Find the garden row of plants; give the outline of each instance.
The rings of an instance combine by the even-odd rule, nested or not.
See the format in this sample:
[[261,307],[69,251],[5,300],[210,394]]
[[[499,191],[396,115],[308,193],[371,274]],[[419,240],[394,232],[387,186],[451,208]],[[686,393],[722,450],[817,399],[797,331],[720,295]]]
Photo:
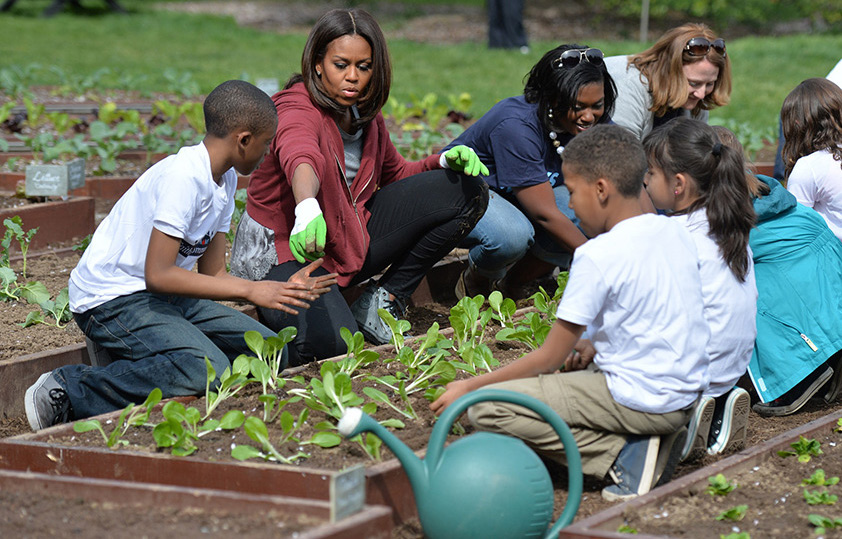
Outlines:
[[[27,255],[34,236],[39,228],[24,230],[22,220],[18,215],[3,220],[4,231],[0,246],[0,301],[24,301],[40,308],[30,312],[21,326],[26,327],[38,324],[53,326],[62,330],[73,318],[69,308],[68,287],[63,287],[54,299],[45,285],[39,281],[27,281]],[[10,252],[14,241],[22,258],[22,268],[19,276],[10,265]],[[73,247],[74,250],[84,250],[90,238],[86,238],[81,243]]]
[[[28,73],[41,67],[34,65],[27,68],[0,68],[0,91],[10,98],[0,106],[0,125],[18,139],[41,160],[46,163],[78,157],[87,158],[98,157],[101,163],[94,173],[106,176],[115,170],[117,157],[126,150],[146,149],[148,162],[152,155],[175,153],[181,146],[197,143],[204,132],[202,105],[196,84],[183,83],[196,93],[185,94],[189,99],[178,102],[159,98],[153,102],[151,117],[129,108],[119,108],[115,102],[106,100],[99,104],[97,119],[90,123],[65,111],[47,111],[44,104],[35,102],[35,97],[23,82],[31,77]],[[422,159],[447,144],[463,131],[468,118],[465,113],[473,103],[468,93],[443,98],[430,93],[420,97],[412,95],[407,104],[391,98],[384,110],[384,115],[396,128],[391,133],[393,144],[410,160]],[[86,95],[110,72],[104,68],[83,79],[59,84],[53,88],[54,95],[68,97]],[[8,141],[0,137],[0,151],[9,151]],[[11,159],[6,167],[14,167],[16,163]],[[22,107],[26,110],[22,113],[12,114]]]
[[[494,291],[487,300],[483,295],[463,298],[450,311],[451,330],[441,331],[437,322],[415,339],[405,339],[404,334],[411,329],[408,321],[395,319],[382,308],[378,313],[393,331],[392,353],[382,353],[366,347],[361,333],[341,329],[348,351],[344,357],[322,362],[318,374],[308,378],[300,374],[290,375],[282,371],[281,358],[283,347],[295,337],[295,328],[288,328],[265,340],[256,332],[247,332],[244,337],[253,355],[241,355],[220,375],[206,359],[207,372],[206,395],[197,407],[172,399],[162,406],[159,421],[152,421],[153,410],[161,400],[161,390],[154,390],[144,404],[127,406],[109,430],[96,418],[75,423],[74,430],[79,433],[94,431],[100,433],[101,443],[115,449],[129,444],[129,430],[135,428],[150,430],[158,448],[178,456],[187,456],[197,451],[199,440],[209,433],[242,429],[253,444],[232,444],[230,456],[238,460],[259,459],[287,464],[308,458],[307,446],[327,448],[339,445],[342,439],[337,430],[339,420],[347,407],[360,407],[386,427],[403,429],[408,421],[419,421],[419,415],[412,402],[432,402],[444,391],[445,385],[458,377],[475,376],[499,365],[485,341],[490,333],[499,341],[519,341],[531,350],[542,344],[554,320],[554,313],[566,283],[567,273],[561,273],[555,293],[550,294],[542,288],[531,299],[535,309],[518,317],[515,302]],[[380,460],[381,441],[373,434],[351,438],[372,460]],[[235,400],[249,389],[259,392],[258,400],[263,407],[247,410]],[[387,408],[399,416],[383,419],[379,411]],[[228,412],[219,413],[221,403],[232,399]],[[310,420],[312,425],[306,437],[302,437],[302,427]],[[373,366],[386,366],[388,374],[374,373]]]
[[[803,513],[805,523],[811,525],[813,533],[817,536],[822,536],[835,529],[842,530],[842,513],[832,514],[833,508],[838,507],[840,477],[827,474],[823,468],[814,468],[812,472],[805,471],[795,489],[785,481],[777,481],[773,487],[775,492],[801,491],[800,498],[806,506]],[[750,513],[757,517],[765,512],[751,507],[746,503],[741,503],[728,507],[727,503],[718,503],[726,499],[744,501],[740,495],[742,491],[741,486],[736,479],[730,478],[723,473],[718,473],[707,478],[707,485],[699,495],[710,495],[712,500],[718,498],[718,502],[711,505],[696,505],[697,510],[702,512],[702,518],[708,507],[726,507],[707,515],[712,520],[732,524],[731,533],[719,535],[720,539],[751,539],[751,533],[740,529],[740,525]],[[817,439],[799,435],[798,440],[790,443],[788,449],[776,451],[777,457],[784,459],[792,457],[801,465],[823,457],[822,443]],[[636,534],[640,531],[627,522],[616,529],[619,533]],[[663,505],[658,508],[659,513],[651,517],[656,519],[669,517],[671,505]],[[833,433],[842,433],[842,418],[838,418]],[[794,500],[786,505],[791,510],[799,505]],[[838,442],[831,439],[828,444],[834,448]],[[779,499],[781,503],[787,502],[788,494]],[[759,466],[752,469],[757,472]],[[754,525],[759,524],[755,518]],[[823,510],[818,508],[828,506]]]
[[[113,102],[105,102],[98,106],[97,119],[90,122],[64,111],[47,111],[45,105],[24,97],[22,102],[26,112],[13,114],[14,109],[20,105],[15,101],[8,101],[0,107],[0,123],[30,150],[37,161],[47,163],[80,157],[85,159],[98,158],[99,165],[94,171],[94,175],[110,175],[116,170],[118,157],[125,151],[143,149],[147,152],[147,163],[151,162],[153,155],[175,153],[181,146],[198,143],[204,134],[204,121],[201,101],[173,102],[161,99],[154,101],[151,116],[147,117],[137,110],[120,108]],[[9,151],[10,145],[6,138],[0,138],[0,151]],[[18,159],[13,157],[6,161],[7,168],[14,170]]]

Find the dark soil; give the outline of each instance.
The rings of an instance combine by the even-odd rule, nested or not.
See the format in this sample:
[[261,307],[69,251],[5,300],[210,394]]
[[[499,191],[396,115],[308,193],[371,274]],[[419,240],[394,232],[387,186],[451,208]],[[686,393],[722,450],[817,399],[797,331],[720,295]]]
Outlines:
[[[20,327],[28,312],[36,308],[23,302],[0,302],[0,360],[13,358],[30,353],[84,342],[83,335],[72,320],[64,329],[40,325],[24,328]],[[66,284],[69,272],[78,260],[79,254],[64,244],[41,256],[30,256],[27,262],[27,280],[37,280],[44,283],[54,297]],[[747,444],[752,446],[841,408],[839,401],[833,406],[824,405],[819,399],[806,404],[802,411],[791,416],[776,418],[763,418],[751,412]],[[425,330],[435,321],[442,327],[447,327],[450,308],[453,304],[433,303],[409,308],[408,315],[415,333]],[[316,452],[301,463],[305,466],[321,466],[323,458],[328,462],[327,467],[337,468],[336,462],[351,462],[347,459],[368,460],[358,445],[344,442],[339,448]],[[414,403],[414,407],[421,417],[416,431],[408,421],[408,429],[394,432],[414,449],[425,448],[433,420],[422,398]],[[606,485],[605,481],[586,478],[584,494],[577,520],[613,505],[601,499],[600,490]],[[24,417],[5,417],[0,420],[0,437],[6,437],[30,431]],[[566,501],[567,478],[565,470],[553,465],[552,469],[556,484],[556,506],[559,513]],[[679,466],[675,476],[681,476],[718,461],[726,455],[718,456],[706,456],[698,462]],[[216,454],[227,454],[230,449],[230,440],[219,435],[218,442],[222,446]],[[401,532],[401,537],[421,537],[410,525]],[[494,349],[495,358],[502,359],[506,353],[506,346],[498,344]],[[13,260],[12,267],[20,275],[23,263]],[[244,405],[255,409],[260,404]],[[324,453],[321,458],[315,453]],[[251,442],[246,438],[243,443]]]
[[[637,37],[638,20],[600,12],[584,3],[537,0],[526,4],[525,23],[530,41],[585,42],[594,39],[633,39]],[[485,42],[487,22],[483,9],[437,5],[414,11],[385,5],[362,5],[376,15],[389,38],[400,37],[426,42],[449,43],[460,41]],[[811,533],[804,523],[806,513],[817,512],[838,517],[835,506],[817,509],[803,504],[798,483],[812,471],[805,472],[787,480],[777,465],[792,465],[794,459],[781,459],[771,471],[758,470],[752,478],[738,478],[741,487],[717,506],[698,507],[683,500],[677,504],[691,507],[687,521],[702,521],[704,531],[685,535],[691,537],[727,533],[730,528],[713,520],[723,503],[726,508],[741,503],[749,503],[750,511],[745,523],[738,524],[743,531],[755,531],[747,526],[759,513],[759,501],[740,502],[734,496],[759,481],[758,495],[771,490],[762,486],[777,483],[792,485],[790,494],[769,491],[771,499],[787,498],[787,505],[800,505],[804,508],[794,516],[785,517],[786,522],[796,523],[797,531],[777,533],[784,528],[757,529],[753,536],[806,537]],[[341,6],[339,2],[296,3],[219,2],[178,2],[167,8],[220,12],[229,9],[241,24],[279,31],[307,31],[317,17],[329,8]],[[30,353],[84,342],[84,337],[72,321],[63,329],[42,325],[26,328],[19,327],[30,311],[38,308],[22,302],[0,302],[0,360],[14,358]],[[42,281],[54,297],[66,285],[69,273],[80,255],[67,249],[73,244],[54,247],[48,254],[27,260],[27,280]],[[780,418],[763,418],[751,413],[747,445],[755,445],[840,408],[839,402],[830,407],[813,400],[798,414]],[[73,530],[67,524],[92,508],[70,504],[66,514],[56,506],[27,505],[40,501],[16,497],[24,501],[24,509],[14,508],[19,514],[50,515],[50,519],[64,535]],[[432,304],[412,307],[407,315],[416,331],[426,329],[434,320],[446,327],[450,305]],[[600,491],[606,482],[586,478],[584,494],[577,519],[591,515],[611,505],[601,499]],[[109,536],[124,528],[124,512],[117,510],[113,517],[96,516],[91,523],[80,525],[86,534],[98,536],[97,530],[108,530]],[[423,402],[414,407],[422,416],[417,433],[395,432],[414,447],[425,448],[432,419]],[[30,431],[24,417],[3,417],[0,421],[0,438]],[[842,468],[832,457],[829,442],[823,445],[827,454],[803,468],[822,466],[830,475],[840,475]],[[553,468],[556,487],[556,517],[566,498],[566,475],[563,469]],[[722,459],[724,455],[704,457],[700,462],[680,466],[676,473],[679,477]],[[367,459],[347,441],[339,448],[325,451],[330,460],[344,460],[351,457],[337,457],[340,451],[354,453],[353,458]],[[650,22],[650,38],[686,20],[667,19]],[[129,101],[140,97],[129,93],[104,91],[91,99]],[[421,537],[417,524],[410,524],[395,532],[395,537]],[[745,30],[731,27],[717,29],[727,38],[743,34]],[[64,101],[67,97],[53,96],[46,88],[38,101]],[[16,521],[7,535],[31,535]],[[230,440],[224,439],[218,453],[228,453]],[[319,465],[317,456],[302,461],[306,466]],[[18,261],[11,264],[21,278],[22,264]],[[241,529],[229,529],[227,535],[244,535]],[[194,536],[195,530],[173,530],[174,535],[182,531]],[[165,521],[171,517],[156,514],[153,518]],[[771,478],[756,479],[761,471]],[[11,505],[10,501],[0,498],[0,505]],[[669,508],[669,515],[677,515],[679,510]],[[773,510],[763,509],[765,516]],[[497,347],[495,355],[504,352]]]
[[[812,457],[809,462],[801,463],[794,456],[786,457],[772,456],[761,464],[741,473],[726,478],[738,487],[727,495],[713,495],[704,491],[673,497],[654,507],[647,507],[643,510],[631,510],[626,514],[628,525],[642,533],[675,537],[714,537],[739,531],[748,533],[753,537],[809,537],[815,528],[807,521],[807,515],[815,513],[833,518],[840,517],[839,504],[821,505],[808,505],[804,493],[825,491],[834,496],[842,496],[842,484],[826,486],[806,485],[801,483],[822,468],[828,478],[842,474],[842,432],[828,428],[814,439],[821,443],[822,454]],[[721,513],[739,505],[748,505],[745,515],[740,521],[715,520]],[[827,532],[826,537],[842,537],[842,530]]]
[[273,537],[296,537],[301,532],[323,524],[324,520],[300,514],[286,514],[276,511],[260,512],[226,511],[217,509],[187,508],[134,504],[119,499],[105,502],[88,500],[81,497],[66,497],[40,492],[0,492],[0,534],[6,537],[61,538],[78,536],[132,539],[140,537],[203,537],[253,539],[265,538],[269,533]]

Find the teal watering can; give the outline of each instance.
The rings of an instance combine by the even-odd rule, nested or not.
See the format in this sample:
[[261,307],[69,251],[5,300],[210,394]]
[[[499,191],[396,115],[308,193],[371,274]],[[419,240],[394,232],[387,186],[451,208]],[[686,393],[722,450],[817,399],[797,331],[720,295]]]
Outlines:
[[[367,430],[378,436],[399,459],[409,478],[415,496],[419,517],[426,536],[431,539],[518,538],[558,537],[560,529],[572,522],[580,504],[583,484],[580,454],[568,426],[547,404],[523,394],[500,389],[486,389],[469,393],[458,399],[444,411],[432,430],[425,457],[422,461],[403,442],[358,408],[347,409],[339,422],[339,432],[349,438]],[[455,441],[445,449],[444,442],[456,418],[470,406],[483,401],[501,401],[520,405],[535,411],[556,430],[564,446],[568,468],[568,499],[559,520],[548,530],[553,511],[553,486],[549,473],[540,458],[520,439],[496,433],[478,432]]]

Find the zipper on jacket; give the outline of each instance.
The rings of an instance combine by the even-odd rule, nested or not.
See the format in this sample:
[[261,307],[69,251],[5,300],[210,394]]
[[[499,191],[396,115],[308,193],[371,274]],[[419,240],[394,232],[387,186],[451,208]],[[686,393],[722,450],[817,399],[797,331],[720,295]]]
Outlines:
[[[343,184],[349,196],[350,201],[362,233],[364,238],[366,237],[365,230],[356,205],[358,197],[354,197],[347,182],[347,178],[339,160],[338,156],[334,155]],[[373,177],[373,172],[361,189],[362,193],[371,181]],[[367,252],[368,245],[365,241],[364,246]]]
[[771,318],[781,324],[797,332],[802,339],[812,350],[817,353],[818,349],[816,346],[807,335],[797,328],[781,320],[775,316],[765,311],[762,311],[762,314]]

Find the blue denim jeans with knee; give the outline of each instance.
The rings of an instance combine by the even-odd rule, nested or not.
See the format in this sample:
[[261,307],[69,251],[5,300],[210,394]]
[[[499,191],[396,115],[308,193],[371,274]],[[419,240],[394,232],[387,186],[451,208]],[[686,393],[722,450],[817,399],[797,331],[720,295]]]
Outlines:
[[[557,243],[544,228],[530,220],[521,208],[497,192],[490,190],[488,206],[486,212],[466,238],[459,245],[469,250],[469,263],[481,275],[494,281],[504,277],[508,268],[518,261],[528,252],[540,259],[564,269],[568,268],[573,255]],[[575,224],[579,222],[574,213],[568,206],[569,200],[569,193],[563,184],[553,188],[557,208]]]
[[[69,365],[54,370],[53,375],[67,392],[75,417],[79,419],[123,408],[130,403],[142,403],[154,388],[160,388],[164,398],[205,394],[207,374],[206,356],[219,377],[239,354],[253,354],[245,343],[244,332],[256,331],[266,338],[277,334],[244,313],[210,300],[157,294],[141,291],[116,298],[80,314],[73,314],[77,324],[89,338],[104,347],[115,361],[104,367]],[[288,353],[284,350],[284,365]]]

